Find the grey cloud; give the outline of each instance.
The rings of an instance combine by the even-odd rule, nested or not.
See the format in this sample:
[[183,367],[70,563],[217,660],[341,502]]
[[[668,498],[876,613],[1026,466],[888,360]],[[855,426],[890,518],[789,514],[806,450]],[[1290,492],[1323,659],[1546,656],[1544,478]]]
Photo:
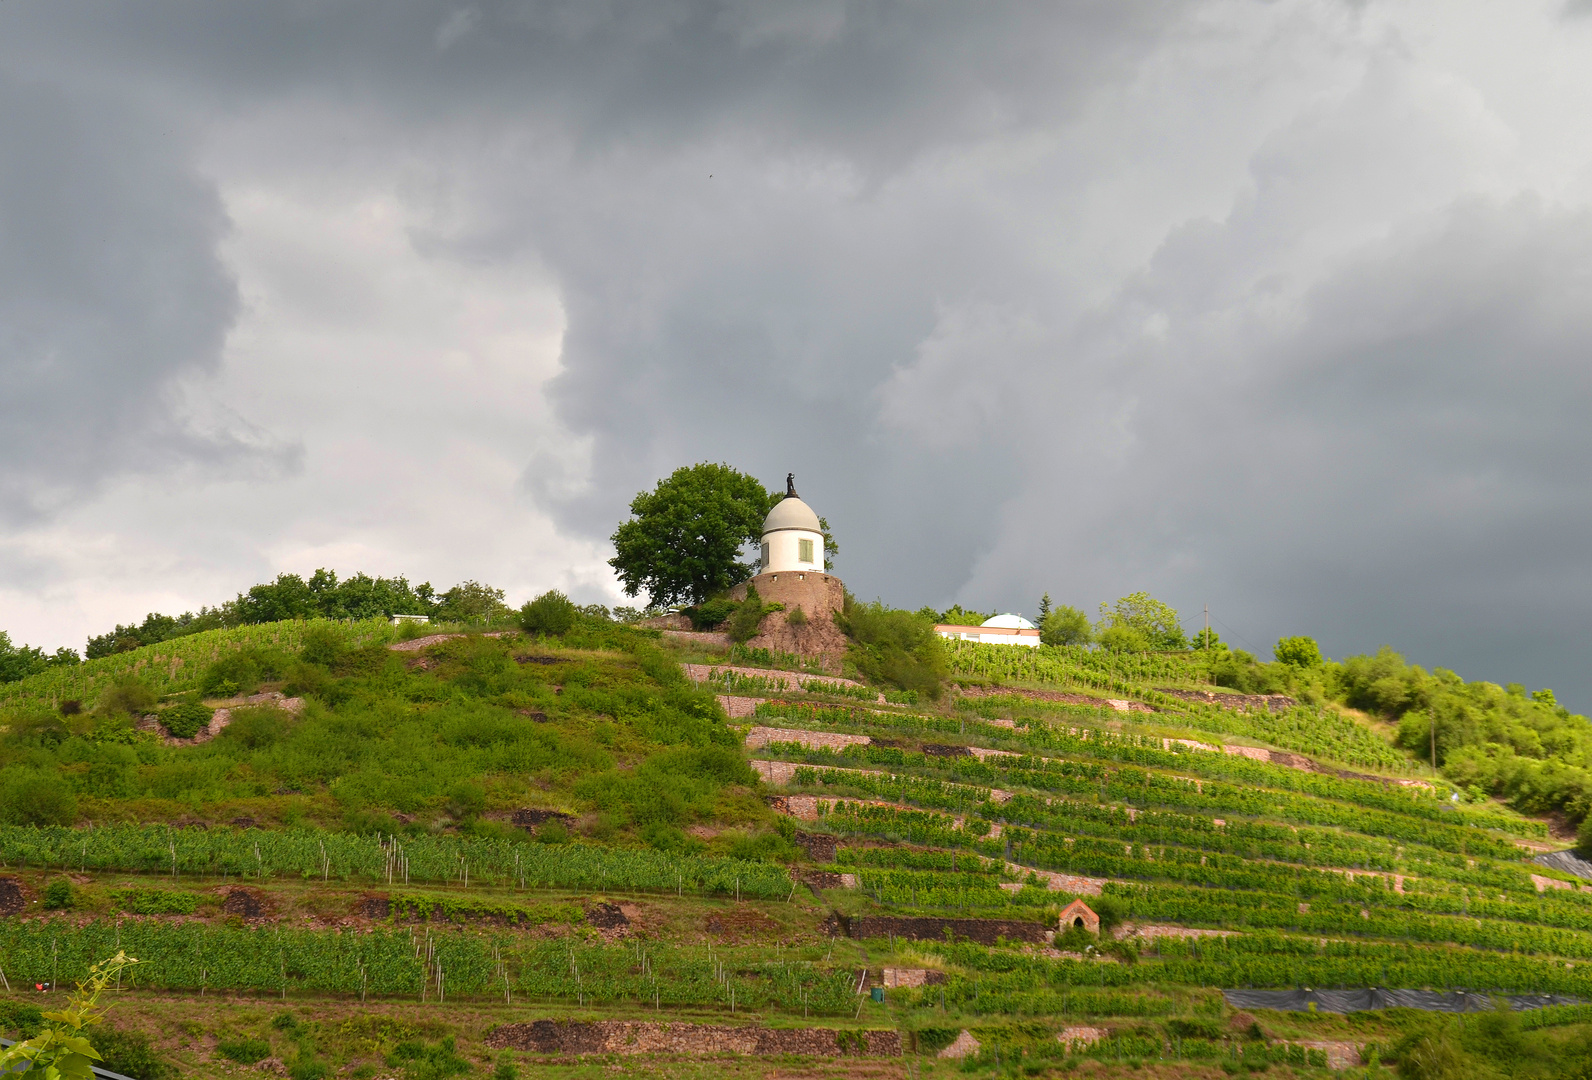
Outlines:
[[215,248],[227,225],[215,193],[157,124],[107,98],[81,96],[44,84],[0,78],[0,239],[0,449],[0,514],[15,519],[47,512],[109,475],[194,461],[216,463],[253,455],[261,439],[224,426],[206,434],[189,422],[178,384],[183,377],[213,372],[239,300]]
[[[1336,656],[1395,643],[1422,663],[1452,667],[1468,677],[1553,685],[1582,708],[1592,697],[1592,680],[1572,658],[1585,647],[1585,612],[1592,601],[1584,538],[1592,531],[1592,436],[1580,421],[1592,408],[1592,315],[1583,302],[1592,272],[1592,213],[1549,208],[1527,197],[1507,202],[1471,199],[1412,223],[1340,265],[1281,319],[1254,296],[1220,334],[1182,337],[1175,362],[1154,347],[1130,365],[1135,401],[1128,454],[1079,451],[1083,475],[1025,488],[1087,511],[1081,520],[1036,504],[1020,514],[1015,533],[1031,539],[1004,547],[976,578],[986,593],[1020,597],[1042,583],[1084,604],[1144,585],[1195,613],[1208,599],[1228,625],[1262,651],[1283,633],[1314,632]],[[1036,538],[1045,538],[1066,556],[1047,558]],[[1217,228],[1203,234],[1213,246],[1232,239]]]
[[[1083,0],[1066,4],[450,3],[35,5],[0,8],[0,66],[37,88],[71,72],[82,95],[121,102],[116,121],[73,118],[40,146],[45,163],[64,146],[130,148],[84,172],[105,179],[101,214],[148,230],[118,257],[185,276],[180,307],[148,272],[103,306],[73,292],[41,327],[90,327],[95,311],[122,312],[114,334],[2,357],[74,358],[13,422],[29,448],[91,477],[90,460],[204,456],[214,445],[182,446],[168,389],[185,374],[210,370],[236,301],[214,254],[224,223],[187,143],[280,111],[286,137],[255,152],[302,184],[349,166],[393,170],[450,210],[414,243],[427,258],[487,263],[535,255],[558,281],[569,323],[554,397],[569,446],[529,463],[521,487],[576,534],[606,536],[633,492],[686,461],[727,460],[775,482],[789,469],[841,534],[841,574],[865,597],[1028,607],[1043,588],[1082,605],[1146,586],[1194,612],[1204,600],[1262,650],[1280,633],[1317,632],[1336,654],[1391,642],[1468,674],[1533,679],[1592,700],[1592,679],[1578,675],[1587,574],[1577,548],[1592,500],[1581,474],[1592,327],[1583,313],[1592,229],[1581,212],[1499,197],[1489,185],[1513,152],[1509,130],[1447,72],[1423,80],[1407,43],[1369,44],[1360,85],[1341,93],[1338,67],[1305,94],[1224,127],[1232,101],[1277,94],[1285,59],[1227,98],[1198,80],[1186,130],[1123,133],[1111,121],[1168,105],[1180,61],[1232,65],[1192,52],[1244,16],[1317,7]],[[1237,197],[1188,195],[1177,173],[1214,145],[1237,145]],[[88,417],[53,449],[42,420],[65,388],[85,395]],[[36,487],[47,458],[5,448]],[[44,232],[86,238],[91,226],[60,216]],[[1259,49],[1298,32],[1269,23]],[[86,256],[62,280],[96,281]]]
[[246,108],[286,94],[356,103],[408,122],[549,119],[589,154],[631,144],[666,150],[680,141],[731,132],[776,146],[816,145],[872,167],[898,163],[928,147],[1050,121],[1098,81],[1131,64],[1193,5],[1189,0],[1079,0],[1040,6],[1011,0],[974,7],[952,3],[786,3],[685,0],[677,3],[510,0],[459,7],[454,4],[196,5],[174,1],[120,10],[70,2],[16,7],[5,14],[9,42],[0,42],[0,54],[11,69],[44,72],[68,63],[90,79],[164,83],[193,110]]

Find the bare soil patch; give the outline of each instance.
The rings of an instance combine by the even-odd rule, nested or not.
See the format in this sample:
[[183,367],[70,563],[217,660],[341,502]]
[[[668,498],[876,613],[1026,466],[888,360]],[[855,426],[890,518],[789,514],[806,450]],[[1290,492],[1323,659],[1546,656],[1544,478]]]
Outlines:
[[16,877],[0,877],[0,916],[9,916],[21,914],[27,907],[27,898],[21,883]]
[[265,918],[269,913],[268,905],[262,896],[256,891],[242,888],[233,888],[226,892],[222,907],[223,914],[238,915],[248,920]]
[[731,941],[747,938],[761,938],[783,933],[785,929],[777,922],[752,908],[733,908],[710,913],[704,920],[704,928],[707,932]]
[[619,930],[627,928],[630,924],[630,920],[619,906],[611,903],[601,902],[593,905],[585,911],[584,915],[587,925],[600,930]]

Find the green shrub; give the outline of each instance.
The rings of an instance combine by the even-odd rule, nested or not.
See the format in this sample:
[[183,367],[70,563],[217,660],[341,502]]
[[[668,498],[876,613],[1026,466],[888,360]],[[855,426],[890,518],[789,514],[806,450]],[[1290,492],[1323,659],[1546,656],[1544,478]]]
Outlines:
[[395,636],[397,641],[402,642],[411,641],[431,634],[435,631],[428,623],[424,623],[417,620],[404,620],[397,626]]
[[1116,653],[1143,653],[1151,651],[1152,644],[1149,638],[1141,631],[1129,625],[1116,624],[1108,626],[1097,635],[1099,643],[1106,651]]
[[1082,926],[1074,925],[1068,927],[1064,932],[1056,936],[1053,942],[1053,946],[1056,950],[1066,952],[1082,952],[1099,944],[1099,937]]
[[200,687],[204,695],[210,697],[230,697],[251,692],[257,688],[263,674],[263,666],[254,650],[246,649],[228,653],[208,666],[200,678]]
[[271,1055],[271,1046],[266,1040],[257,1038],[240,1039],[220,1041],[217,1045],[217,1052],[228,1059],[247,1065],[251,1065],[263,1060]]
[[291,695],[321,695],[325,693],[331,680],[330,672],[320,665],[301,660],[289,665],[285,675],[284,692]]
[[768,612],[778,608],[763,604],[755,586],[748,585],[747,595],[727,621],[725,628],[732,642],[745,643],[757,634],[763,618]]
[[800,605],[795,608],[788,613],[786,619],[788,625],[795,627],[805,626],[809,620]]
[[690,619],[694,630],[709,630],[717,628],[734,614],[741,606],[735,601],[722,597],[709,600],[699,605],[684,610]]
[[1286,665],[1267,665],[1260,663],[1250,654],[1242,650],[1233,650],[1214,653],[1209,670],[1214,684],[1248,694],[1261,694],[1277,692],[1288,689],[1288,669]]
[[526,603],[520,611],[520,625],[527,633],[551,636],[561,636],[567,633],[574,627],[578,614],[574,604],[562,592],[551,590]]
[[70,882],[63,878],[57,878],[49,883],[45,888],[43,898],[45,908],[49,910],[68,910],[72,908],[74,903],[73,891]]
[[130,1077],[134,1080],[164,1080],[177,1075],[176,1069],[161,1058],[143,1033],[99,1026],[92,1031],[91,1040],[93,1046],[104,1058],[97,1066]]
[[284,738],[289,722],[288,716],[281,710],[268,707],[247,707],[233,710],[231,721],[221,734],[221,739],[235,742],[250,750],[259,750],[273,746]]
[[1072,646],[1089,644],[1093,637],[1088,617],[1083,611],[1063,604],[1051,610],[1044,618],[1041,625],[1041,640],[1043,644],[1057,646]]
[[36,1006],[12,999],[0,999],[0,1031],[17,1035],[22,1038],[31,1038],[38,1033],[43,1023],[42,1011]]
[[944,649],[931,621],[919,613],[888,609],[876,600],[873,604],[848,603],[842,618],[843,628],[856,644],[852,651],[852,658],[859,671],[871,681],[890,683],[903,690],[915,690],[934,698],[938,698],[947,666]]
[[306,629],[301,640],[300,658],[306,662],[328,668],[335,666],[347,649],[343,634],[335,627],[317,623]]
[[1178,1038],[1195,1038],[1218,1041],[1225,1035],[1225,1026],[1217,1019],[1200,1017],[1202,1018],[1174,1018],[1167,1021],[1165,1026],[1168,1034]]
[[139,717],[153,710],[157,701],[156,695],[145,683],[135,678],[126,678],[118,681],[104,692],[99,699],[98,708],[102,713],[120,713]]
[[960,1027],[927,1027],[918,1029],[914,1034],[918,1049],[923,1052],[936,1053],[955,1042],[960,1033]]
[[113,902],[119,910],[135,914],[151,915],[172,914],[193,914],[202,898],[193,892],[139,888],[113,889],[111,893]]
[[274,1030],[289,1031],[295,1029],[298,1025],[297,1017],[292,1013],[285,1010],[276,1014],[271,1021]]
[[7,824],[42,826],[57,825],[71,825],[77,818],[77,805],[75,797],[59,776],[32,770],[7,771],[11,773],[0,790],[0,818]]
[[324,1062],[313,1056],[299,1055],[288,1066],[288,1074],[291,1080],[324,1080],[331,1072],[330,1067]]
[[463,781],[453,785],[448,794],[447,811],[455,820],[470,820],[476,818],[486,809],[486,792],[480,783],[472,781]]
[[1120,899],[1107,895],[1103,895],[1088,901],[1098,917],[1102,934],[1107,933],[1122,923],[1127,916],[1126,906]]
[[170,735],[176,738],[191,738],[199,732],[207,727],[213,715],[213,710],[201,703],[187,702],[172,706],[162,711],[159,715],[160,723]]
[[428,1046],[418,1041],[406,1041],[395,1046],[387,1059],[389,1065],[404,1068],[407,1075],[414,1080],[441,1080],[473,1071],[471,1064],[456,1053],[455,1039],[451,1036],[434,1045]]
[[519,1080],[519,1070],[510,1057],[505,1054],[498,1059],[493,1074],[493,1080]]

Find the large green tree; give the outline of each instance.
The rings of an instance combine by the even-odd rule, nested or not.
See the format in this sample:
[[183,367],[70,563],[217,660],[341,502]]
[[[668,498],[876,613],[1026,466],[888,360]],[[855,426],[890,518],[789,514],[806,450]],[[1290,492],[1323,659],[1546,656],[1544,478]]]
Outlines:
[[760,542],[762,524],[772,506],[782,495],[768,493],[757,479],[723,464],[703,463],[678,469],[649,492],[640,492],[631,503],[632,518],[622,523],[611,537],[617,554],[608,562],[616,569],[627,595],[635,596],[644,588],[653,604],[698,603],[753,576],[756,566],[739,561],[742,547]]
[[[1097,632],[1103,644],[1110,648],[1115,640],[1122,639],[1115,647],[1120,651],[1136,651],[1136,647],[1157,650],[1179,650],[1187,648],[1187,639],[1181,627],[1179,614],[1171,606],[1140,591],[1118,599],[1113,607],[1101,603]],[[1127,630],[1143,636],[1144,645],[1132,647],[1126,645]],[[1112,631],[1116,632],[1109,640],[1106,635]]]

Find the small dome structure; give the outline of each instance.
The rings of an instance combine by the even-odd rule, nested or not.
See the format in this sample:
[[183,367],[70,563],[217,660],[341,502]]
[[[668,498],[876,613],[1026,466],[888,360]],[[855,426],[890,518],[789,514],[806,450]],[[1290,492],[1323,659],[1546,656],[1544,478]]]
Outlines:
[[818,516],[801,498],[788,495],[777,503],[767,516],[763,528],[764,535],[782,530],[793,529],[805,530],[811,532],[821,532]]
[[1010,629],[1014,630],[1021,629],[1031,630],[1036,629],[1035,625],[1021,616],[1010,613],[1005,613],[993,617],[980,624],[984,627]]
[[764,522],[761,546],[760,573],[797,572],[823,572],[825,568],[824,540],[819,517],[796,493],[793,474],[787,474],[787,495],[771,509]]

